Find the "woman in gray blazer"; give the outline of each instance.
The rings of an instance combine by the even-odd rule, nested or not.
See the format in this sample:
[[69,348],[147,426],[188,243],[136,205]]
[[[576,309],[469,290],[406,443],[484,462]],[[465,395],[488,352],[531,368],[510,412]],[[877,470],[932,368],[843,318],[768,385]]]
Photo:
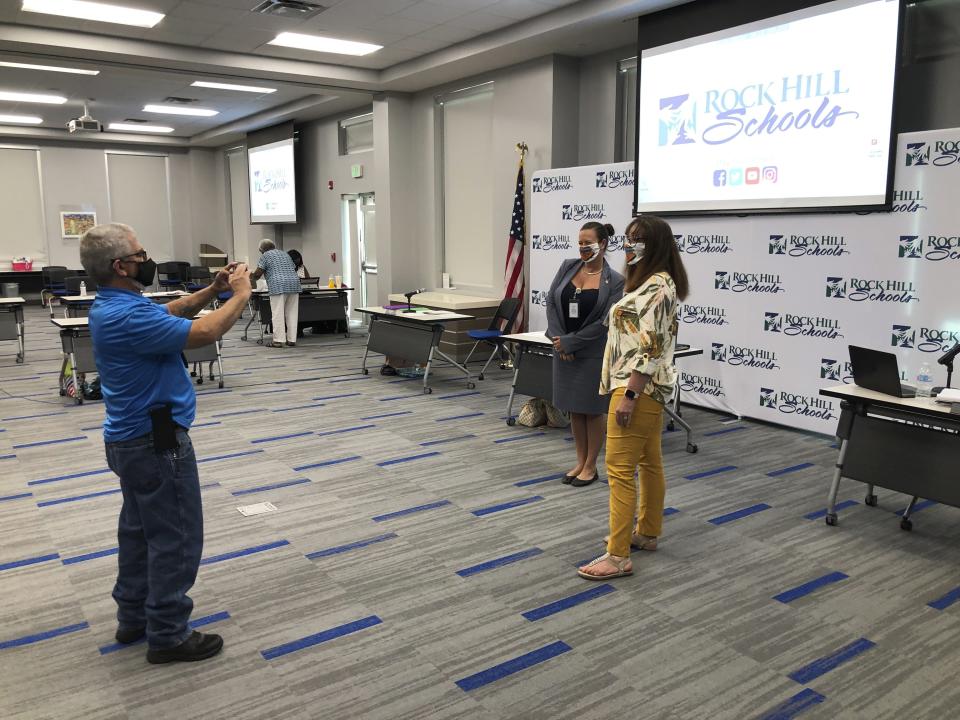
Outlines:
[[579,235],[579,257],[563,261],[547,295],[547,335],[554,344],[553,371],[553,405],[570,414],[572,433],[576,444],[577,463],[573,470],[565,475],[563,482],[578,487],[586,486],[597,480],[597,459],[605,437],[608,399],[599,395],[601,370],[607,335],[606,319],[610,309],[623,295],[624,277],[611,268],[604,258],[609,242],[615,231],[611,225],[588,221],[581,229]]

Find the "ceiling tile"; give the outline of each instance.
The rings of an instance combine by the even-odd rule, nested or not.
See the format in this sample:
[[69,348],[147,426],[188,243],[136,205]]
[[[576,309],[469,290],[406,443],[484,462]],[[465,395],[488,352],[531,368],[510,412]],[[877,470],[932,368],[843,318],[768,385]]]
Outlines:
[[449,44],[463,41],[477,36],[477,32],[466,28],[454,27],[450,25],[438,25],[427,32],[414,36],[420,38],[427,37],[445,41]]
[[436,22],[426,22],[405,17],[401,15],[386,16],[363,27],[364,29],[375,30],[385,30],[401,34],[402,37],[419,34],[429,29],[437,24]]
[[414,36],[403,39],[394,45],[395,48],[410,50],[425,53],[431,52],[451,45],[455,41],[450,41],[437,37],[430,36],[430,33]]
[[483,11],[478,11],[461,16],[450,21],[445,24],[455,27],[460,27],[470,29],[482,33],[490,32],[497,29],[516,23],[516,19]]
[[537,2],[534,0],[500,0],[499,2],[486,8],[488,12],[509,17],[516,19],[525,19],[549,12],[555,8],[545,3]]
[[[231,24],[241,21],[249,12],[249,6],[241,9],[209,4],[205,2],[190,1],[192,2],[182,2],[168,14],[168,18],[178,18],[195,19],[210,22],[217,22],[222,25]],[[247,0],[246,5],[252,6],[254,0]]]
[[417,20],[433,24],[443,23],[466,13],[468,9],[454,7],[450,4],[446,3],[433,2],[429,0],[423,0],[398,13],[394,16]]
[[465,13],[475,11],[486,8],[498,2],[498,0],[440,0],[444,6],[448,6],[453,9],[459,10]]

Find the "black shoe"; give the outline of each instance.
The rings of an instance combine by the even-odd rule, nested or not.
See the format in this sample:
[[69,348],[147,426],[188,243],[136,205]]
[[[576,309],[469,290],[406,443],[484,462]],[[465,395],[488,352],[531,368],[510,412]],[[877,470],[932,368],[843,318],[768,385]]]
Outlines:
[[118,628],[115,635],[115,639],[122,644],[131,644],[139,640],[145,636],[145,628],[132,628],[128,629]]
[[599,478],[599,474],[597,472],[593,477],[587,480],[581,480],[578,478],[574,478],[570,483],[572,487],[584,487],[589,485],[595,482]]
[[160,664],[180,661],[184,662],[201,661],[212,657],[219,653],[223,646],[223,640],[221,636],[214,634],[204,634],[194,631],[190,637],[181,644],[173,648],[149,649],[147,653],[147,661],[152,664]]
[[576,479],[577,475],[566,474],[563,478],[562,483],[565,484],[570,484]]
[[380,374],[384,376],[397,376],[397,370],[391,366],[384,364],[380,370]]

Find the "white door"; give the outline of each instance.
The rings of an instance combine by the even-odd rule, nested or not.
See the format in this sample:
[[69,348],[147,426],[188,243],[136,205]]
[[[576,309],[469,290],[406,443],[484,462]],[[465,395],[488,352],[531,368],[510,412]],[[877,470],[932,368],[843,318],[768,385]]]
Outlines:
[[342,195],[342,242],[343,264],[346,274],[344,281],[356,290],[350,295],[350,309],[378,304],[376,237],[376,212],[374,193],[355,195]]

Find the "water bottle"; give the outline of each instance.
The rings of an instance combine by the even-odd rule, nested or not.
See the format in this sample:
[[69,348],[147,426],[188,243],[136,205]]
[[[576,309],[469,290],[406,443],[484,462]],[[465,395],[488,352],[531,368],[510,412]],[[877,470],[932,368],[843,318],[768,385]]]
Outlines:
[[87,293],[87,291],[85,281],[81,281],[79,288],[81,298],[82,297],[86,297]]
[[928,363],[923,362],[919,370],[917,377],[917,389],[916,393],[917,397],[924,398],[931,396],[931,390],[933,386],[932,371]]
[[330,274],[328,280],[328,288],[334,288],[335,286],[335,279],[333,274]]

